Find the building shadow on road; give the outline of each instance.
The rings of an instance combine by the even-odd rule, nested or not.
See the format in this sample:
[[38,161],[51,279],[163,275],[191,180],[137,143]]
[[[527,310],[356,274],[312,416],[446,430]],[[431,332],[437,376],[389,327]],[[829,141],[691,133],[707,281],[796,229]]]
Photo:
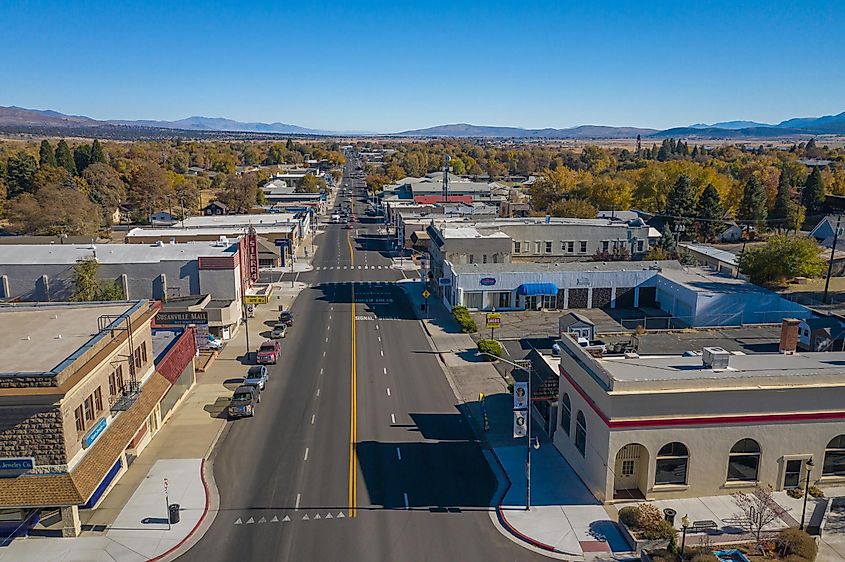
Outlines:
[[351,304],[353,300],[353,289],[356,306],[356,314],[360,316],[370,315],[377,319],[404,320],[415,320],[416,317],[405,292],[396,283],[386,282],[327,283],[319,285],[315,288],[323,293],[317,299],[334,304]]
[[371,503],[386,509],[423,509],[435,512],[452,512],[474,510],[489,510],[496,500],[497,481],[465,418],[459,413],[412,413],[411,417],[414,423],[404,426],[412,440],[394,442],[364,441],[357,444],[356,450],[360,467]]

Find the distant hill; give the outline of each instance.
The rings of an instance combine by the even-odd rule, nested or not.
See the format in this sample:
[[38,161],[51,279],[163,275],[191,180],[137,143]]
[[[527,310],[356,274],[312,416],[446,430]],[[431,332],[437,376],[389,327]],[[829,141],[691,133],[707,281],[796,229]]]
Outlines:
[[755,122],[753,121],[727,121],[723,122],[715,123],[711,125],[701,123],[690,125],[689,128],[700,129],[742,129],[760,127],[772,127],[773,125]]
[[795,118],[786,120],[774,125],[763,124],[747,121],[733,121],[708,125],[697,124],[692,126],[667,129],[653,134],[654,137],[687,137],[710,138],[767,138],[829,134],[845,134],[845,112],[836,115],[832,115],[815,118]]
[[545,128],[541,129],[529,129],[513,127],[484,126],[461,123],[442,125],[428,128],[411,130],[395,133],[390,136],[417,137],[447,137],[470,138],[529,138],[562,139],[566,138],[577,139],[600,138],[604,139],[617,138],[630,138],[640,134],[645,136],[657,132],[655,129],[585,125],[564,129]]
[[173,121],[141,120],[112,120],[108,123],[129,126],[154,127],[193,131],[216,131],[272,133],[285,134],[320,135],[334,134],[329,131],[316,130],[279,122],[270,123],[252,122],[241,122],[229,119],[197,116]]
[[48,125],[57,126],[70,125],[77,126],[81,124],[96,125],[99,121],[83,116],[67,115],[50,110],[33,110],[14,106],[4,107],[0,106],[0,123],[12,125]]

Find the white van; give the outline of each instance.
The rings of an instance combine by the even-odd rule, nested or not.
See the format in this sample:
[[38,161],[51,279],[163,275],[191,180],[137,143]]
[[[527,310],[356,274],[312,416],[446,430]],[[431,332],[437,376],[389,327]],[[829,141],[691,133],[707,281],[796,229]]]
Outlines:
[[341,222],[339,214],[333,214],[331,217],[331,222],[337,224]]

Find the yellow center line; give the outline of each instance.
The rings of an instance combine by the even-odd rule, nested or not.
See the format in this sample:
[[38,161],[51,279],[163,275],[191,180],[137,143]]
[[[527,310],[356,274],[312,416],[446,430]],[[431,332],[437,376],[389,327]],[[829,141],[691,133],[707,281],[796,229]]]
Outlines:
[[[356,335],[356,309],[354,285],[352,285],[351,294],[351,394],[350,421],[349,477],[349,517],[356,518],[357,474],[356,442],[357,438],[357,380]],[[354,257],[351,237],[347,233],[347,241],[350,253],[351,262],[354,266]]]

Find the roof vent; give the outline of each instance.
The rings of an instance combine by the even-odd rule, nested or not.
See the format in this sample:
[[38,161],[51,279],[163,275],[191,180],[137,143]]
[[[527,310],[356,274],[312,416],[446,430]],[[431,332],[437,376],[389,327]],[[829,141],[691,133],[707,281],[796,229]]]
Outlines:
[[702,361],[705,368],[717,370],[720,369],[726,369],[729,367],[730,353],[721,347],[704,347],[702,351]]

